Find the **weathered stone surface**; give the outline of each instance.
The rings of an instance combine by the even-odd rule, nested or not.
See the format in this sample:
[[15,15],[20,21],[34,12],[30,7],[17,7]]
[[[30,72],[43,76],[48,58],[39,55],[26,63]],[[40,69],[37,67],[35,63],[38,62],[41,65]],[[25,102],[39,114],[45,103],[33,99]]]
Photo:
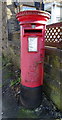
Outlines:
[[20,37],[19,33],[16,32],[15,34],[15,32],[17,27],[16,16],[15,10],[13,2],[12,1],[9,5],[7,2],[3,2],[2,5],[2,22],[1,20],[2,28],[2,43],[3,53],[6,58],[7,56],[7,60],[8,58],[10,62],[11,61],[13,64],[15,68],[16,69],[20,67],[19,63],[20,59],[19,56],[20,58]]
[[62,55],[61,57],[62,51],[58,49],[55,49],[51,48],[53,49],[47,48],[46,51],[45,62],[45,66],[44,71],[45,69],[44,80],[44,90],[48,96],[61,111],[62,109],[62,104],[61,106],[62,97],[61,92],[62,94],[62,80],[61,82],[62,74],[62,65],[61,60],[62,62]]
[[16,70],[20,68],[20,56],[15,54],[14,49],[12,47],[8,47],[6,51],[4,49],[3,52],[4,57],[6,57],[10,62],[11,63],[12,63],[15,69]]
[[8,37],[7,24],[7,15],[6,6],[6,2],[2,2],[2,23],[1,21],[2,27],[2,45],[3,49],[6,49],[8,45]]
[[8,30],[9,34],[14,32],[20,28],[18,25],[19,25],[17,20],[16,17],[16,12],[17,14],[16,9],[14,5],[14,2],[11,1],[11,2],[9,5],[7,1],[7,18]]

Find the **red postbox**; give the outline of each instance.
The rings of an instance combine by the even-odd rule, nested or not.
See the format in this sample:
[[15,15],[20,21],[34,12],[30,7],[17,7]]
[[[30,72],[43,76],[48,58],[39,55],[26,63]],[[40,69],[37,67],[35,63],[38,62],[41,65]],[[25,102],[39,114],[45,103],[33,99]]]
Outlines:
[[22,11],[16,15],[16,17],[20,23],[20,29],[21,37],[20,35],[21,45],[21,60],[20,58],[21,64],[21,93],[21,101],[24,106],[28,108],[34,108],[39,106],[41,102],[42,95],[41,92],[42,94],[41,88],[42,90],[43,80],[43,76],[44,72],[43,70],[44,56],[45,44],[44,46],[45,37],[46,21],[50,18],[50,14],[46,12],[42,11],[34,10],[35,11],[30,10],[32,11]]

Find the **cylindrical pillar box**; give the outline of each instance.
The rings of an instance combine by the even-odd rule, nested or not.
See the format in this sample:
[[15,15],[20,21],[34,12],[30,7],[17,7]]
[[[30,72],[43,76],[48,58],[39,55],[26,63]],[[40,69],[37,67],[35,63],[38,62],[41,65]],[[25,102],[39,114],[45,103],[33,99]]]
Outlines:
[[36,11],[22,11],[16,15],[16,17],[20,23],[21,28],[20,30],[21,36],[20,35],[21,44],[21,57],[20,61],[21,65],[21,94],[20,96],[22,104],[27,108],[32,108],[30,109],[38,107],[41,103],[42,94],[40,93],[42,93],[41,88],[42,90],[43,81],[43,77],[44,71],[43,71],[44,55],[44,45],[45,47],[44,43],[45,37],[46,21],[50,18],[50,14],[46,12],[42,11],[34,10]]

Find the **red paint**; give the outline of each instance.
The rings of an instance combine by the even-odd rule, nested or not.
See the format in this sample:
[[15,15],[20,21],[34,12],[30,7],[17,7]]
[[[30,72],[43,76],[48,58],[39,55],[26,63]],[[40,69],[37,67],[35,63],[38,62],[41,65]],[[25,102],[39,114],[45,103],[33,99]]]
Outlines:
[[[16,16],[17,18],[20,22],[21,27],[20,31],[21,35],[20,41],[21,39],[21,60],[20,58],[21,64],[21,75],[22,81],[21,79],[21,84],[27,87],[37,87],[43,84],[43,73],[44,75],[43,69],[44,53],[44,43],[45,37],[44,39],[45,35],[45,28],[46,26],[44,22],[45,21],[50,18],[50,14],[46,13],[47,12],[37,11],[25,11],[18,13]],[[37,37],[37,52],[29,52],[28,49],[28,37]],[[40,32],[36,32],[36,33],[31,31],[29,34],[29,32],[25,32],[25,30],[35,30],[33,29],[37,30],[41,30]],[[35,22],[35,28],[32,28],[32,23],[34,24]],[[42,60],[42,64],[41,62]]]

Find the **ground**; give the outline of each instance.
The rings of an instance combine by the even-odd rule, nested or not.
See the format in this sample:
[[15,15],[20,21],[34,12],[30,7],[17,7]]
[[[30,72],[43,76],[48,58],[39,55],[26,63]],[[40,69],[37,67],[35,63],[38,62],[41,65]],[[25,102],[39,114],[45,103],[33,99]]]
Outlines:
[[47,119],[49,120],[55,118],[53,119],[58,119],[62,118],[62,114],[56,107],[51,100],[48,99],[44,92],[42,94],[43,97],[41,101],[41,105],[37,108],[33,110],[29,110],[23,107],[20,101],[19,102],[20,94],[20,78],[19,80],[20,76],[20,72],[19,70],[15,71],[15,69],[13,72],[13,67],[10,63],[9,66],[7,63],[6,65],[4,61],[3,64],[3,80],[2,89],[3,87],[2,92],[2,104],[3,102],[2,107],[2,111],[1,115],[2,113],[2,118],[36,118]]

